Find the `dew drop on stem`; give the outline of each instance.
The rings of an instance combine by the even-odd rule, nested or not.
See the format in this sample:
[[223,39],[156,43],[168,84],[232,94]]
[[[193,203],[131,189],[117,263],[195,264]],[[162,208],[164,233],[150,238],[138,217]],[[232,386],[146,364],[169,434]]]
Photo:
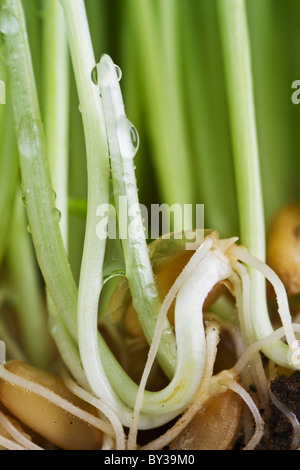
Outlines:
[[122,76],[122,71],[120,67],[116,64],[114,64],[118,80],[119,81],[121,80]]
[[19,31],[19,24],[17,19],[10,11],[6,9],[2,9],[0,12],[0,32],[6,35],[14,35],[18,33]]
[[22,193],[20,200],[21,200],[21,204],[25,207],[26,207],[26,197],[25,193]]
[[91,78],[94,84],[97,85],[98,83],[98,73],[97,66],[95,66],[92,70],[91,74]]
[[19,127],[18,138],[18,148],[21,155],[26,158],[34,158],[39,156],[42,150],[42,125],[40,121],[35,120],[28,116],[26,116],[21,119],[21,122]]
[[139,145],[139,137],[136,128],[133,126],[131,126],[130,131],[131,141],[133,146],[137,151],[137,149]]
[[53,211],[53,213],[55,221],[59,223],[61,219],[61,212],[56,208],[54,208]]
[[139,138],[138,133],[136,129],[132,123],[125,116],[121,116],[118,123],[117,128],[117,136],[120,150],[121,154],[124,159],[133,159],[137,152],[139,145]]
[[150,297],[156,297],[157,295],[157,289],[155,284],[153,283],[151,283],[146,286],[146,294]]

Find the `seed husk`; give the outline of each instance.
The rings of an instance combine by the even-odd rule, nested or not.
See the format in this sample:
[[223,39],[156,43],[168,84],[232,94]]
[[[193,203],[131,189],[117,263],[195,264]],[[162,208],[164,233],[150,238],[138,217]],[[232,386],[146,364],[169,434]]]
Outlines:
[[293,204],[285,207],[276,215],[271,224],[267,239],[267,243],[266,262],[277,274],[283,283],[289,296],[295,295],[300,293],[300,204]]
[[[21,422],[36,433],[54,444],[58,447],[65,450],[96,450],[101,449],[102,439],[102,432],[95,428],[54,404],[50,402],[45,398],[25,389],[0,379],[0,399],[3,405]],[[54,375],[31,366],[21,361],[10,361],[4,366],[8,371],[30,381],[43,386],[54,392],[74,405],[96,416],[96,410],[91,406],[80,399],[71,393],[60,379]]]
[[241,413],[241,398],[232,391],[228,390],[211,397],[205,402],[203,406],[196,414],[190,423],[186,427],[170,445],[171,450],[230,450],[234,444],[238,429]]

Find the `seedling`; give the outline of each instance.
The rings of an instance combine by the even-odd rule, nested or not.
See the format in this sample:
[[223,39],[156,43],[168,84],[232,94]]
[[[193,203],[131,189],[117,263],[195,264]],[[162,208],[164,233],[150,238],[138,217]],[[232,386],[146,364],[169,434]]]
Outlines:
[[[217,0],[217,6],[226,76],[240,227],[240,235],[220,236],[218,230],[193,230],[170,233],[150,243],[146,238],[139,202],[135,160],[139,150],[140,139],[137,129],[127,117],[121,85],[124,79],[121,70],[108,54],[102,53],[99,61],[95,59],[84,0],[46,0],[43,9],[45,74],[43,81],[43,107],[42,112],[21,0],[0,0],[0,27],[6,52],[10,94],[5,119],[0,115],[1,123],[7,126],[0,155],[4,173],[0,173],[4,227],[0,249],[0,261],[6,255],[11,278],[1,286],[0,304],[4,306],[17,290],[22,299],[8,304],[17,311],[24,353],[23,358],[15,338],[0,323],[12,360],[0,366],[0,401],[17,420],[16,424],[5,411],[0,413],[0,445],[9,449],[41,449],[35,441],[36,433],[48,447],[67,449],[153,449],[233,448],[242,417],[242,399],[253,414],[243,427],[246,450],[256,448],[264,433],[264,422],[259,410],[263,408],[267,417],[270,409],[269,379],[272,374],[264,369],[260,352],[264,353],[269,365],[291,370],[300,369],[299,325],[293,323],[284,284],[265,262],[265,233],[247,19],[244,0]],[[174,3],[164,0],[156,12],[149,2],[130,2],[133,14],[140,14],[149,55],[141,61],[143,70],[159,68],[159,74],[153,74],[154,102],[149,104],[152,131],[157,133],[153,140],[156,151],[155,164],[164,197],[171,203],[178,193],[179,204],[194,198],[193,169],[187,153],[188,141],[177,88],[180,82],[177,59],[172,46]],[[67,65],[67,43],[70,51],[84,134],[87,172],[87,200],[70,198],[68,188],[70,164],[68,157],[69,109],[69,69]],[[84,232],[77,283],[70,261],[74,233],[70,231],[69,209],[83,218]],[[228,331],[234,347],[235,364],[215,373],[218,343],[223,331]],[[266,278],[275,293],[281,326],[274,328],[269,314],[265,286]],[[100,207],[114,207],[118,217],[114,239],[109,239],[107,231],[109,213],[99,226]],[[131,352],[132,344],[141,345],[147,353],[136,380]],[[144,445],[139,442],[139,431],[155,429],[168,424],[168,430]],[[162,62],[155,20],[158,10],[163,25],[162,48],[168,58],[167,65]],[[165,106],[174,117],[173,126],[162,118]],[[126,204],[126,230],[122,224],[121,201]],[[193,233],[196,241],[192,251],[184,250]],[[31,327],[40,335],[40,341],[30,342]],[[221,219],[216,198],[213,205],[217,221]],[[294,422],[293,448],[297,447],[297,427]],[[45,297],[39,287],[40,273],[45,285]],[[50,335],[57,349],[54,365]],[[213,154],[214,145],[207,140],[205,148]],[[170,87],[165,96],[160,90],[162,83]],[[177,167],[172,158],[177,149],[179,157]],[[48,329],[44,324],[43,309],[47,311]],[[21,177],[21,196],[18,190],[18,169]],[[150,79],[145,76],[147,96]],[[15,213],[9,228],[9,215]],[[219,415],[222,411],[222,422],[219,427]],[[160,125],[163,135],[158,140]]]

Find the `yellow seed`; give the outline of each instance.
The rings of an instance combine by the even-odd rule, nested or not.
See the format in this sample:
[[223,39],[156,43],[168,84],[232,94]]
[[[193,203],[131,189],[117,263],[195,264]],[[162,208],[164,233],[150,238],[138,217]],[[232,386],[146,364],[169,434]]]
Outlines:
[[277,274],[285,286],[288,295],[294,295],[300,293],[300,204],[293,204],[282,209],[276,216],[272,222],[267,239],[267,248],[266,259],[267,263]]
[[237,433],[241,412],[241,399],[238,395],[228,390],[208,399],[192,420],[174,441],[170,445],[171,450],[231,450]]
[[[18,419],[32,430],[57,446],[65,450],[94,450],[101,449],[102,439],[102,432],[93,427],[40,396],[34,393],[0,379],[0,400],[5,407]],[[10,361],[4,366],[8,371],[42,386],[46,387],[74,405],[96,416],[95,409],[72,394],[60,379],[54,375],[49,373],[35,368],[21,361]]]

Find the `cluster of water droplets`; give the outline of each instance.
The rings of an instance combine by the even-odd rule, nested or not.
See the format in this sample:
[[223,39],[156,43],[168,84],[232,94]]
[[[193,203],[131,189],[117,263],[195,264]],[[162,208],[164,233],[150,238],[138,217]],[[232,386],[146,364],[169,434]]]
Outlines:
[[[92,80],[95,85],[98,85],[98,69],[96,65],[92,70],[91,75]],[[122,71],[120,67],[116,64],[114,65],[117,76],[119,82],[122,78]]]
[[[139,136],[137,131],[135,127],[131,122],[126,116],[122,116],[117,124],[117,138],[119,143],[119,147],[123,158],[126,159],[133,159],[137,152],[139,147]],[[91,74],[91,78],[94,84],[98,85],[99,80],[98,73],[98,68],[96,65],[92,70]],[[122,77],[122,71],[120,67],[116,64],[114,64],[115,69],[118,81],[120,81]]]

